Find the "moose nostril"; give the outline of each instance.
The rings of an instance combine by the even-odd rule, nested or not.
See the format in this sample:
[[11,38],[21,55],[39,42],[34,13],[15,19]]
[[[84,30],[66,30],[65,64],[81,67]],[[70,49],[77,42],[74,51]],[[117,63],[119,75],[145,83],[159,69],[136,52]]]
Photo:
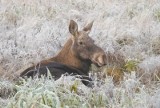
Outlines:
[[98,62],[101,64],[104,64],[103,56],[99,56],[98,58]]
[[104,65],[106,64],[106,55],[102,55],[98,58],[100,58],[100,62]]
[[92,62],[97,64],[98,66],[102,66],[106,64],[107,62],[106,63],[107,59],[106,61],[106,55],[103,53],[97,53],[96,55],[95,53],[92,59]]
[[98,54],[96,58],[96,61],[99,66],[101,66],[105,65],[105,55],[101,54]]

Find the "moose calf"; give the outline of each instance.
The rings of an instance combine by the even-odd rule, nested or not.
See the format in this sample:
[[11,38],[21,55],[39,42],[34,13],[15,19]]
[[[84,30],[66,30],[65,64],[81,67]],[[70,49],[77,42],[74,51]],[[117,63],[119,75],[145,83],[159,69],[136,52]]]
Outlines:
[[93,22],[90,23],[86,26],[80,31],[78,30],[78,26],[76,22],[72,20],[71,19],[69,26],[69,31],[71,35],[67,42],[66,42],[64,46],[56,56],[46,60],[44,60],[29,68],[22,72],[20,76],[23,77],[25,76],[32,77],[36,75],[40,76],[43,75],[47,75],[48,68],[52,76],[56,79],[60,78],[62,74],[68,73],[71,74],[77,75],[81,75],[82,81],[85,85],[89,86],[89,84],[87,80],[91,81],[91,80],[88,76],[89,69],[91,65],[91,63],[93,63],[99,66],[102,66],[106,64],[106,55],[104,51],[101,48],[94,44],[94,40],[90,37],[89,36],[93,23]]

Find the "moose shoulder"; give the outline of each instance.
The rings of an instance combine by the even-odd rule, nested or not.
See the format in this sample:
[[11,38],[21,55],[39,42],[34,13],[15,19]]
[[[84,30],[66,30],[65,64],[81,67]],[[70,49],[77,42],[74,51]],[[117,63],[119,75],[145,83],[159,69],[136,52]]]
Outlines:
[[[23,77],[25,76],[32,77],[38,74],[38,75],[42,75],[42,74],[46,75],[48,70],[50,71],[51,75],[53,75],[55,79],[58,79],[63,74],[67,73],[72,74],[70,73],[77,75],[81,75],[83,79],[92,80],[86,76],[88,76],[89,68],[91,65],[91,63],[93,63],[99,66],[102,66],[106,64],[106,57],[105,53],[101,48],[94,44],[94,40],[92,40],[89,36],[93,23],[93,22],[90,23],[86,26],[80,31],[78,31],[78,26],[76,22],[72,20],[71,19],[69,26],[69,31],[71,35],[67,42],[66,42],[64,46],[56,56],[46,60],[44,60],[37,64],[29,68],[22,72],[20,76]],[[86,85],[88,85],[88,83],[82,80],[82,82]]]

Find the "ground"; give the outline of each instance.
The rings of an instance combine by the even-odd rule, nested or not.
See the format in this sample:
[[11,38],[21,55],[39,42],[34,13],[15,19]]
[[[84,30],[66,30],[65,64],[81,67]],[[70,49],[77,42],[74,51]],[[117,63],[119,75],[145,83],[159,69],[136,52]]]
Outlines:
[[[0,103],[0,107],[15,108],[31,108],[68,107],[80,107],[89,108],[93,107],[124,108],[160,108],[160,25],[160,0],[126,0],[122,1],[116,0],[57,0],[9,0],[0,0],[0,70]],[[96,44],[102,47],[107,54],[109,53],[115,57],[119,57],[118,54],[123,55],[125,63],[124,65],[120,65],[121,62],[115,61],[115,63],[108,63],[108,67],[99,70],[92,67],[91,72],[94,71],[95,76],[95,87],[91,89],[86,87],[76,78],[69,76],[64,76],[57,81],[46,79],[48,78],[21,80],[17,81],[13,80],[15,73],[19,72],[29,66],[40,61],[53,56],[61,49],[69,35],[68,27],[70,19],[75,20],[80,26],[79,30],[86,24],[94,19],[94,24],[90,36],[95,40]],[[98,72],[100,71],[106,74],[112,67],[116,67],[116,73],[123,73],[123,79],[117,84],[114,83],[114,76],[107,76],[101,79],[101,83],[96,81]]]

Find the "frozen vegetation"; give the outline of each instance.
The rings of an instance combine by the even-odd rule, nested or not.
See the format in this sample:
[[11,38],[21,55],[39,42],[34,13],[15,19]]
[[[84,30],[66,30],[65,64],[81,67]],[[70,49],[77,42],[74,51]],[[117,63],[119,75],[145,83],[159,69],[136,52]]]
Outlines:
[[[0,0],[0,77],[0,107],[13,108],[58,108],[62,107],[67,108],[97,108],[160,108],[160,0]],[[104,49],[106,53],[110,53],[112,56],[119,57],[118,54],[122,54],[125,61],[123,66],[116,60],[113,62],[108,63],[108,67],[104,67],[104,69],[98,69],[92,65],[91,73],[93,73],[95,87],[91,89],[83,85],[79,80],[72,76],[63,76],[55,82],[54,79],[49,80],[48,78],[34,79],[26,79],[28,80],[20,79],[18,81],[14,74],[17,73],[29,66],[40,61],[53,56],[60,50],[70,35],[68,31],[68,26],[70,19],[75,19],[81,27],[94,19],[94,23],[92,31],[90,35],[95,41],[97,45],[99,45]],[[107,76],[102,78],[102,74],[106,74],[110,67],[115,67],[115,73],[122,76],[122,79],[118,80],[118,84],[114,82],[114,76]]]

